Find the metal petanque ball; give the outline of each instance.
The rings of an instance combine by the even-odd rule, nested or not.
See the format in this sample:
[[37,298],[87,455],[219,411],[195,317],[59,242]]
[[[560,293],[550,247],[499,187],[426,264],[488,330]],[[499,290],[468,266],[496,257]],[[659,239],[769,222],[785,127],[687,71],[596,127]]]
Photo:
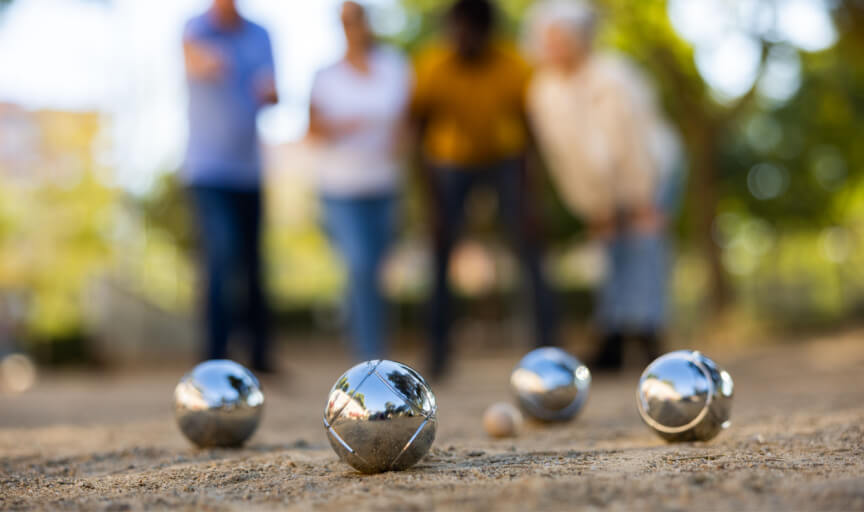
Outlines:
[[524,412],[533,418],[545,421],[567,421],[577,415],[586,402],[591,382],[591,372],[577,358],[558,348],[552,347],[542,347],[529,352],[518,364],[511,374],[511,388]]
[[637,391],[638,408],[643,421],[661,437],[670,442],[693,441],[708,441],[730,425],[730,413],[733,394],[733,382],[731,376],[713,361],[697,351],[679,350],[662,356],[651,363],[642,374]]
[[414,370],[403,364],[387,360],[373,360],[358,364],[343,374],[335,383],[329,394],[324,413],[324,424],[330,444],[341,460],[364,474],[406,469],[421,459],[431,448],[437,429],[437,406],[435,396],[426,381]]
[[242,445],[256,430],[261,417],[264,398],[258,379],[242,365],[229,360],[210,360],[197,365],[194,369],[182,377],[174,391],[175,416],[180,429],[189,440],[200,447],[233,447]]

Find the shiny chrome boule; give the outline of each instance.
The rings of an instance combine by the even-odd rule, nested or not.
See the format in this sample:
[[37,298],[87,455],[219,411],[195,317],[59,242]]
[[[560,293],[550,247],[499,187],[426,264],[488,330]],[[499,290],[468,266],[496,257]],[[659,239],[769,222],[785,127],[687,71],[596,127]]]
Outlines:
[[330,444],[341,460],[363,473],[375,473],[408,468],[421,459],[431,448],[437,429],[437,406],[434,394],[424,379],[414,370],[403,364],[387,360],[373,360],[356,365],[341,376],[330,391],[324,414],[324,424]]
[[640,414],[645,423],[667,441],[708,441],[730,425],[730,412],[733,395],[733,382],[731,376],[713,361],[697,351],[682,350],[669,353],[657,359],[646,368],[640,379],[637,391],[637,401]]
[[198,365],[181,379],[174,391],[175,416],[180,429],[189,440],[200,447],[232,447],[242,445],[256,430],[260,420],[264,401],[264,397],[258,380],[251,372],[241,365],[229,360],[209,360]]
[[575,357],[560,349],[552,347],[542,347],[529,352],[518,364],[511,374],[511,387],[523,411],[533,418],[545,421],[565,421],[571,419],[580,412],[587,399],[591,381],[590,370]]

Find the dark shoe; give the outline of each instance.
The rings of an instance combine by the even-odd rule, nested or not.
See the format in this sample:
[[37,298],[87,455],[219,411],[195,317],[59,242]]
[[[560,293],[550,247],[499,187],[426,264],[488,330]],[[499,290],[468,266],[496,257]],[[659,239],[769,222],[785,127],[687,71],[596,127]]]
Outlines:
[[282,373],[280,368],[271,362],[267,361],[267,362],[253,362],[250,368],[255,374],[268,375],[276,375]]
[[605,335],[602,339],[600,348],[593,360],[591,360],[588,366],[590,371],[598,373],[611,372],[617,372],[623,367],[623,335],[616,333]]
[[267,365],[255,365],[250,369],[258,379],[266,393],[271,393],[279,395],[286,393],[289,389],[289,384],[291,376],[290,373],[271,364]]
[[431,384],[438,384],[444,381],[449,377],[451,368],[449,363],[443,359],[433,358],[431,362],[426,365],[425,372],[421,375]]
[[635,337],[645,357],[649,363],[660,357],[664,353],[662,339],[654,332],[646,332]]

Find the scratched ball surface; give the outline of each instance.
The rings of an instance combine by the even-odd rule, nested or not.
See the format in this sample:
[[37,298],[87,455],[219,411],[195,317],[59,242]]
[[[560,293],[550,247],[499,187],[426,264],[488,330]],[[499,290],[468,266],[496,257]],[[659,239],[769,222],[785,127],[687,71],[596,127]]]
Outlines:
[[511,374],[511,388],[521,408],[528,415],[541,421],[568,421],[578,414],[586,402],[591,382],[591,372],[577,358],[558,348],[552,347],[542,347],[529,352],[518,364]]
[[262,414],[264,398],[259,381],[251,372],[241,365],[229,360],[210,360],[200,364],[183,376],[175,389],[174,396],[175,418],[182,433],[192,442],[200,447],[232,447],[242,445],[256,430]]
[[637,405],[643,421],[660,436],[670,442],[683,441],[708,441],[730,426],[730,414],[734,388],[731,376],[713,361],[699,352],[691,350],[681,350],[666,354],[652,362],[641,375],[637,390]]
[[358,364],[347,371],[338,379],[330,391],[324,413],[324,425],[330,444],[341,460],[363,473],[373,473],[406,469],[420,460],[431,448],[437,429],[437,406],[435,397],[430,387],[419,373],[404,364],[387,360],[373,360]]
[[488,407],[483,416],[483,426],[488,435],[495,438],[514,437],[518,435],[521,430],[523,423],[523,417],[519,409],[509,403],[499,402]]

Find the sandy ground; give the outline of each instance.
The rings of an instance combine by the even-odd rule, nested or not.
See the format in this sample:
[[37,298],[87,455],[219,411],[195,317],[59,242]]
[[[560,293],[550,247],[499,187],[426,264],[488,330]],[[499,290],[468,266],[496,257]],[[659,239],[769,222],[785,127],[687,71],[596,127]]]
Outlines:
[[175,428],[170,407],[172,390],[183,368],[92,375],[77,373],[43,375],[37,387],[22,395],[0,397],[0,510],[130,510],[147,509],[230,510],[313,509],[324,510],[571,510],[575,509],[742,510],[864,510],[864,331],[839,336],[736,353],[710,353],[736,380],[733,427],[709,443],[665,444],[640,422],[635,407],[636,372],[595,380],[587,407],[577,421],[558,426],[529,425],[518,439],[491,440],[482,433],[480,417],[487,404],[509,398],[506,383],[518,353],[463,360],[452,379],[436,387],[440,410],[439,433],[431,453],[409,471],[368,476],[358,474],[338,460],[326,441],[320,417],[330,385],[350,363],[321,354],[293,364],[288,381],[266,383],[267,409],[260,430],[244,450],[198,450],[190,446]]

